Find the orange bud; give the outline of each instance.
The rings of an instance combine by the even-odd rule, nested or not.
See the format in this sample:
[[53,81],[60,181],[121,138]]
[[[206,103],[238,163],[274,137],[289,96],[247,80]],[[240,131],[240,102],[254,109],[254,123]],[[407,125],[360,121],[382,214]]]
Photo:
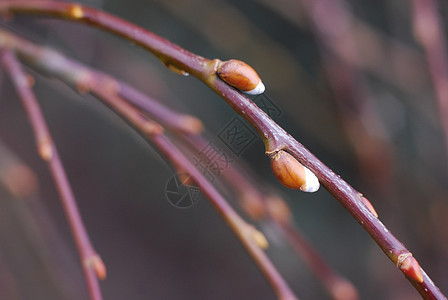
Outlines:
[[286,152],[281,150],[271,156],[271,168],[273,173],[280,182],[287,187],[293,189],[299,189],[306,192],[314,192],[318,190],[320,186],[317,177],[308,169],[296,160],[293,156]]
[[248,94],[255,95],[261,94],[265,91],[265,87],[260,78],[254,69],[244,62],[239,60],[232,59],[227,61],[218,63],[217,75],[224,81],[230,85]]
[[362,196],[361,195],[361,200],[362,200],[364,204],[375,217],[378,218],[378,214],[377,213],[370,201],[366,198]]
[[403,253],[405,254],[400,254],[397,261],[397,267],[401,269],[404,274],[408,277],[418,282],[418,283],[422,283],[423,281],[423,277],[422,273],[421,268],[418,262],[412,255],[412,253]]
[[100,280],[104,280],[105,279],[107,274],[106,267],[104,263],[99,255],[94,255],[94,256],[87,258],[84,263],[88,268],[92,268],[96,275]]

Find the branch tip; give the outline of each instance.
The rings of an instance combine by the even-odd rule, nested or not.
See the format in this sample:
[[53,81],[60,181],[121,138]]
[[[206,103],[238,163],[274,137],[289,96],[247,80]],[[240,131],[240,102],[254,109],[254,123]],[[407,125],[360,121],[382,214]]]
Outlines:
[[168,62],[164,62],[164,64],[168,69],[177,74],[184,76],[189,76],[190,74],[186,71],[178,67],[173,64]]
[[273,219],[281,224],[285,224],[290,222],[291,220],[291,212],[288,206],[283,199],[277,196],[272,196],[267,199],[267,200],[266,204],[268,212],[271,218]]

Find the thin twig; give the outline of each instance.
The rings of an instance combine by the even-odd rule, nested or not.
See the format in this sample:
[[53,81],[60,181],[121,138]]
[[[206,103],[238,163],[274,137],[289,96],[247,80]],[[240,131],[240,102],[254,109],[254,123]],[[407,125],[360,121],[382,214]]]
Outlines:
[[352,15],[341,0],[323,0],[319,1],[307,0],[301,0],[302,5],[308,17],[312,30],[316,37],[323,67],[334,95],[333,99],[336,104],[337,110],[354,152],[358,159],[363,175],[381,188],[384,186],[389,188],[388,184],[391,180],[391,165],[393,154],[391,145],[381,121],[368,96],[370,92],[361,75],[354,66],[346,62],[333,53],[344,53],[344,56],[352,58],[356,61],[360,61],[360,55],[353,35],[354,21]]
[[9,50],[2,50],[1,55],[1,59],[7,70],[19,94],[32,126],[35,135],[38,151],[42,159],[47,162],[61,198],[62,204],[71,229],[80,258],[90,298],[94,300],[101,300],[102,296],[96,275],[103,278],[105,277],[105,269],[100,257],[96,252],[91,244],[84,226],[72,191],[55,146],[36,98],[30,87],[29,77],[24,72],[16,59],[14,54]]
[[[311,152],[291,136],[248,98],[218,78],[216,72],[216,62],[195,55],[148,31],[121,19],[95,9],[82,6],[78,4],[54,2],[1,2],[0,7],[0,13],[26,13],[52,16],[95,26],[123,37],[145,48],[151,52],[167,65],[179,72],[186,72],[195,76],[206,84],[226,101],[234,110],[248,121],[260,135],[266,146],[266,153],[270,155],[281,150],[287,151],[317,176],[322,184],[351,214],[371,236],[385,253],[400,269],[419,292],[426,299],[447,299],[438,288],[420,267],[409,251],[404,246],[365,205],[361,198],[362,194],[357,191],[314,156]],[[404,260],[412,261],[412,270],[421,272],[422,276],[410,276],[403,264]]]

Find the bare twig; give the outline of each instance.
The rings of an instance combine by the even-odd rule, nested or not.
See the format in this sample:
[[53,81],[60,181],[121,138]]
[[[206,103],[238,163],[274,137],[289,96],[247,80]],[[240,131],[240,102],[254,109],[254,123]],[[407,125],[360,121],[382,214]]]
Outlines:
[[98,300],[102,299],[101,293],[96,275],[101,278],[105,278],[105,268],[101,259],[94,249],[89,240],[88,235],[84,226],[72,191],[67,178],[58,154],[35,96],[30,88],[29,78],[24,72],[16,59],[14,54],[9,50],[2,50],[1,59],[7,70],[19,94],[33,128],[37,144],[38,151],[42,159],[47,162],[61,198],[64,210],[74,237],[80,258],[86,281],[89,293],[91,299]]

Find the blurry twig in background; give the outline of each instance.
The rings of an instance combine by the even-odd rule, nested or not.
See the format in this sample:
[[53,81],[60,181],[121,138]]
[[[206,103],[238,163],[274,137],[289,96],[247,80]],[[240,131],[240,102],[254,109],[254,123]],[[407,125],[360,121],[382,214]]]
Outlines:
[[2,49],[1,58],[19,94],[29,118],[35,135],[38,151],[42,159],[48,163],[56,185],[60,194],[61,200],[76,243],[89,292],[90,298],[96,300],[102,299],[97,277],[104,279],[106,275],[105,267],[101,259],[94,249],[90,242],[76,203],[74,196],[57,152],[36,98],[30,88],[30,78],[24,73],[16,59],[14,53],[9,50]]
[[353,35],[354,22],[350,12],[345,3],[339,0],[320,1],[302,0],[301,2],[307,14],[317,39],[325,71],[334,95],[333,99],[339,112],[340,118],[359,162],[363,175],[375,180],[374,184],[379,188],[390,182],[391,168],[393,161],[393,150],[386,132],[371,100],[371,96],[362,75],[349,63],[340,57],[347,57],[359,63],[360,59],[357,45]]
[[1,247],[1,243],[0,245],[0,297],[3,298],[10,297],[8,298],[14,297],[14,299],[19,299],[20,295],[20,291],[18,283],[16,278],[8,265],[8,262],[4,258],[2,254]]
[[[85,296],[84,291],[80,290],[72,273],[67,271],[67,266],[74,267],[78,263],[69,256],[66,243],[46,209],[45,203],[41,201],[38,192],[38,183],[36,174],[0,140],[0,182],[14,199],[3,196],[0,200],[2,214],[0,218],[2,221],[0,233],[2,242],[0,246],[0,270],[0,299],[21,299],[19,295],[26,298],[37,290],[27,287],[26,291],[22,290],[32,273],[28,270],[15,269],[17,260],[31,268],[33,265],[44,266],[39,272],[39,281],[34,282],[39,285],[39,289],[44,289],[47,282],[53,283],[52,292],[68,299],[77,299]],[[4,254],[1,253],[5,244],[9,244]],[[14,267],[8,266],[11,260]],[[32,253],[28,253],[29,249],[33,249]]]
[[415,37],[423,46],[426,54],[426,58],[429,68],[435,90],[440,116],[440,120],[445,141],[446,159],[448,163],[448,69],[447,48],[437,7],[437,0],[413,0],[414,31]]
[[[189,54],[161,39],[149,40],[164,49],[151,48],[141,40],[141,34],[145,37],[145,31],[138,31],[128,35],[121,33],[130,39],[135,38],[141,44],[157,55],[165,63],[172,68],[189,72],[202,80],[225,98],[234,109],[248,120],[265,138],[268,152],[274,152],[280,149],[287,150],[319,176],[322,183],[372,236],[384,251],[391,259],[407,276],[424,298],[436,297],[445,298],[424,272],[420,275],[411,271],[421,270],[406,248],[386,229],[382,223],[372,217],[361,203],[359,193],[337,176],[292,138],[262,113],[253,106],[249,100],[220,81],[209,67],[208,60]],[[66,18],[81,19],[85,17],[83,8],[79,6],[70,6],[68,12],[63,9],[52,13],[59,14]],[[92,10],[88,10],[87,21],[95,23],[96,20],[92,19]],[[202,69],[192,63],[194,57],[197,62],[204,64]],[[120,33],[116,26],[111,30]],[[423,282],[419,282],[422,275]],[[35,13],[39,11],[28,11]],[[106,15],[105,19],[110,21]],[[163,52],[167,51],[168,55]]]
[[29,197],[36,194],[38,186],[37,178],[33,171],[26,165],[16,158],[15,156],[7,147],[1,140],[0,143],[0,183],[15,197],[20,198],[24,198]]

